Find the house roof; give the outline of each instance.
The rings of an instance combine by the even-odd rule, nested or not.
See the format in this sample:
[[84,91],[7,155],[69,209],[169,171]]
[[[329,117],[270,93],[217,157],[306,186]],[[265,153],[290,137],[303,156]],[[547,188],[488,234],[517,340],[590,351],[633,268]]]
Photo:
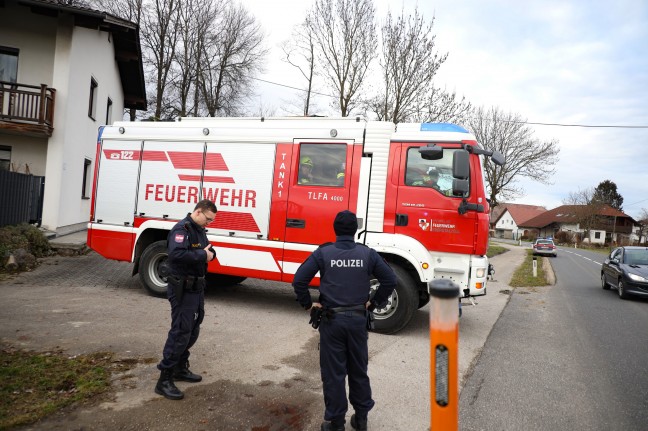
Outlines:
[[97,29],[111,33],[115,51],[115,59],[117,63],[124,94],[124,107],[146,110],[146,96],[142,57],[139,36],[139,29],[138,25],[127,20],[122,19],[101,11],[82,6],[61,4],[54,0],[18,0],[18,4],[30,7],[33,13],[56,17],[62,14],[72,15],[76,26],[92,29]]
[[[563,205],[547,211],[524,222],[522,227],[543,228],[553,223],[578,223],[579,217],[587,207],[586,205]],[[631,217],[621,211],[605,205],[599,209],[598,214],[604,216],[615,217],[623,217],[632,219]]]
[[505,212],[508,211],[518,227],[522,223],[547,211],[545,207],[541,206],[521,204],[503,203],[493,209],[491,217],[491,224],[496,224]]

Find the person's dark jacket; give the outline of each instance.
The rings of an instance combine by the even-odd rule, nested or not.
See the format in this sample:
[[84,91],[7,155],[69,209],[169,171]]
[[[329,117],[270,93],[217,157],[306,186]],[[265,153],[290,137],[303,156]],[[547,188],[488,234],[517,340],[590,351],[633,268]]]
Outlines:
[[315,275],[320,271],[320,303],[325,307],[353,306],[365,304],[369,300],[370,280],[374,277],[378,279],[380,285],[371,302],[379,308],[385,305],[389,296],[396,286],[397,280],[393,270],[376,251],[361,244],[355,243],[352,235],[337,236],[336,243],[324,244],[314,251],[299,268],[296,273],[292,284],[296,293],[298,302],[306,309],[311,308],[312,302],[308,286]]
[[168,248],[168,259],[167,263],[172,274],[181,278],[188,276],[200,277],[206,275],[207,261],[207,253],[204,249],[209,243],[206,234],[205,229],[194,222],[189,214],[186,218],[177,223],[169,233],[167,240]]

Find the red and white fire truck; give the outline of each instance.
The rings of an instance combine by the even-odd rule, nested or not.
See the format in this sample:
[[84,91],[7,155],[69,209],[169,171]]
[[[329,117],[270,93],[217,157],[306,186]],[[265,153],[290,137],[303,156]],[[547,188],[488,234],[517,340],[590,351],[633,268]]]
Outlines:
[[441,123],[395,124],[354,118],[184,118],[178,122],[119,122],[102,128],[99,132],[92,206],[88,234],[88,246],[106,258],[134,263],[133,274],[139,273],[142,283],[154,296],[166,295],[164,268],[167,234],[174,224],[191,212],[198,201],[205,198],[215,201],[219,211],[206,232],[218,255],[209,265],[209,285],[237,284],[250,277],[291,283],[297,268],[318,245],[335,240],[332,222],[337,212],[348,208],[359,216],[357,240],[377,250],[395,270],[399,283],[385,308],[376,311],[376,331],[392,333],[404,328],[416,311],[429,302],[428,282],[436,278],[451,279],[460,286],[463,298],[485,295],[489,263],[486,255],[489,226],[489,205],[486,199],[483,172],[484,156],[503,164],[501,154],[483,149],[471,134],[456,125]]

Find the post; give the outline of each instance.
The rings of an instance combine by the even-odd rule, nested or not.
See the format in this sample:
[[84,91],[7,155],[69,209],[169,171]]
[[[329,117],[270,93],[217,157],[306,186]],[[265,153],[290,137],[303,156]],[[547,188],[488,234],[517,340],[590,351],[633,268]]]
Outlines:
[[458,310],[457,299],[459,295],[459,287],[450,280],[446,279],[437,279],[430,282],[428,287],[432,300],[430,311],[430,422],[431,430],[457,431],[458,427],[459,412],[458,407]]
[[533,270],[533,277],[537,277],[537,258],[535,257],[533,257],[533,266],[532,264]]

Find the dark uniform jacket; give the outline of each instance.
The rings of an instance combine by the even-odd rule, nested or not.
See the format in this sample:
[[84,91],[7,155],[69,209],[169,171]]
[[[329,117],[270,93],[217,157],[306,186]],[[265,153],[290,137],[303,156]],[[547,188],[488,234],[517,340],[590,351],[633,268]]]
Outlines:
[[313,306],[308,286],[313,277],[320,271],[320,303],[326,308],[353,306],[365,304],[369,298],[370,282],[373,275],[381,284],[371,302],[380,307],[385,305],[388,298],[396,286],[396,276],[390,267],[376,251],[364,245],[354,242],[353,236],[338,236],[336,242],[324,244],[314,251],[299,268],[296,273],[292,284],[297,295],[297,300],[306,310]]
[[170,232],[167,239],[168,247],[168,263],[171,273],[177,277],[184,278],[187,276],[200,277],[206,275],[207,261],[206,251],[204,249],[209,243],[204,228],[196,224],[189,215],[187,217],[176,224]]

